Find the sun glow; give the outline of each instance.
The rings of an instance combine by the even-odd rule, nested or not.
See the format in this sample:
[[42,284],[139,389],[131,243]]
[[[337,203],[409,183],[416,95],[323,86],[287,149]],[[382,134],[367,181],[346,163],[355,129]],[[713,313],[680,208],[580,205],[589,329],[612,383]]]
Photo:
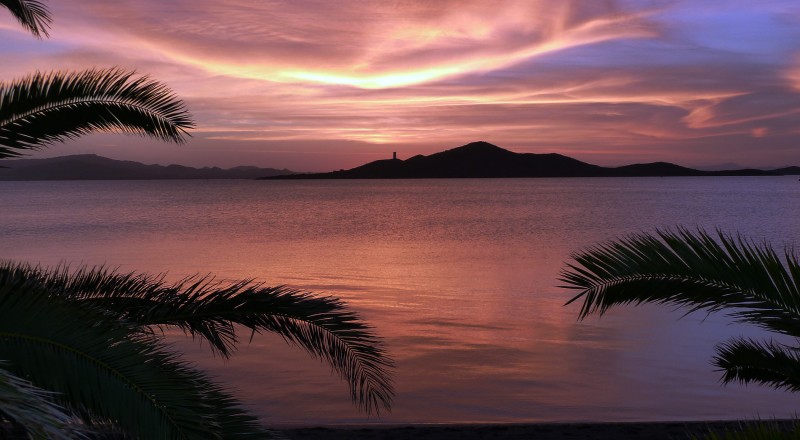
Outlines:
[[336,85],[343,85],[368,89],[378,89],[399,87],[413,85],[444,78],[464,72],[460,66],[447,67],[436,68],[419,71],[415,71],[374,76],[369,76],[361,77],[340,75],[331,73],[303,72],[284,72],[281,76],[302,81],[308,81],[318,83]]
[[[633,39],[654,37],[653,31],[636,24],[652,12],[599,18],[570,27],[562,24],[549,31],[547,36],[531,37],[531,42],[516,48],[503,45],[503,40],[496,36],[506,23],[496,23],[494,28],[487,28],[486,24],[474,18],[477,30],[456,39],[446,30],[427,29],[415,40],[405,34],[390,33],[378,42],[365,46],[363,58],[333,67],[311,68],[290,62],[262,61],[243,62],[220,56],[211,56],[207,53],[194,53],[175,49],[155,41],[141,42],[155,52],[181,63],[195,66],[213,74],[283,83],[310,83],[371,89],[397,88],[428,83],[471,74],[478,74],[510,67],[545,55],[593,44],[623,38]],[[424,48],[427,44],[433,47],[453,47],[443,55],[444,59],[396,61],[392,55],[398,45],[405,50]],[[388,63],[386,67],[378,66]]]

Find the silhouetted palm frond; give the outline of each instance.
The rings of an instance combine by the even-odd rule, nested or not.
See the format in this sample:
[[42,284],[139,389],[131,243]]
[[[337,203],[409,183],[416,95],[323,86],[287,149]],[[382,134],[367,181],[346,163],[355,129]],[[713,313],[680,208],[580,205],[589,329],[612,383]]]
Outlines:
[[[43,389],[54,392],[53,399],[60,404],[73,410],[86,425],[114,423],[136,438],[201,439],[229,437],[223,428],[232,430],[239,438],[263,438],[267,433],[258,427],[254,420],[237,407],[234,400],[202,373],[190,367],[176,356],[163,350],[158,340],[135,330],[125,323],[113,324],[95,309],[62,299],[35,279],[22,277],[16,272],[0,271],[0,359],[5,359],[7,370]],[[226,414],[237,415],[233,419],[222,421],[220,417]]]
[[568,264],[561,277],[567,288],[581,291],[569,303],[582,298],[581,319],[592,313],[603,313],[613,305],[649,302],[675,304],[688,307],[692,310],[704,309],[712,312],[723,311],[742,321],[753,323],[769,330],[800,337],[800,265],[795,254],[788,252],[782,260],[769,246],[755,244],[740,237],[735,238],[719,232],[716,240],[703,230],[693,233],[685,229],[675,231],[658,231],[655,235],[639,234],[607,244],[594,247],[573,256],[577,264]]
[[[694,232],[682,228],[675,231],[658,231],[654,234],[638,234],[606,244],[593,247],[574,255],[575,263],[567,265],[561,276],[566,288],[580,291],[567,304],[583,298],[583,304],[579,315],[581,319],[593,313],[603,314],[612,306],[625,304],[658,303],[685,306],[691,311],[722,312],[741,322],[751,323],[771,331],[800,338],[800,264],[796,255],[788,250],[782,258],[766,244],[756,244],[741,237],[733,237],[718,231],[715,237],[701,230]],[[772,342],[762,344],[753,341],[733,340],[717,347],[716,365],[724,370],[723,382],[755,382],[796,391],[800,390],[800,357],[796,348]]]
[[389,409],[393,395],[393,388],[389,372],[393,364],[382,348],[380,340],[356,314],[349,312],[339,300],[331,297],[317,297],[281,286],[269,287],[248,280],[225,284],[206,277],[193,277],[174,284],[165,283],[163,276],[151,276],[140,274],[121,274],[101,268],[70,271],[64,267],[47,270],[14,263],[5,263],[0,266],[0,271],[16,273],[20,276],[38,280],[61,297],[102,311],[113,321],[123,320],[133,325],[150,329],[174,326],[195,337],[202,337],[219,354],[228,357],[238,344],[237,325],[246,328],[248,338],[254,332],[273,332],[329,363],[349,384],[352,400],[368,413],[380,411],[381,407]]
[[34,0],[0,0],[0,5],[8,9],[19,22],[24,27],[37,37],[48,36],[48,29],[52,19],[48,10],[42,1]]
[[[73,420],[70,412],[53,401],[53,393],[43,390],[2,368],[4,363],[0,361],[0,426],[6,421],[12,420],[34,438],[43,438],[59,440],[70,440],[81,437],[80,432],[74,429],[72,424]],[[3,437],[3,426],[0,427],[0,437]]]
[[23,150],[36,150],[55,142],[59,142],[97,131],[115,131],[153,137],[161,140],[181,143],[194,124],[184,105],[167,86],[146,77],[134,77],[135,73],[117,69],[107,69],[67,73],[63,72],[37,73],[9,83],[0,83],[0,158],[20,156]]
[[716,355],[713,362],[724,371],[723,382],[756,383],[794,392],[800,391],[800,353],[797,348],[773,342],[762,342],[740,339],[734,339],[718,346]]

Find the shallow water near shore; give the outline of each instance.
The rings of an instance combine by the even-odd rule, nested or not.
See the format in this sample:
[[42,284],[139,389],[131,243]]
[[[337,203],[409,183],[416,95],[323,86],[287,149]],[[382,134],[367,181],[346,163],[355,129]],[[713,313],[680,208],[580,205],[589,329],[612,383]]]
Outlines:
[[614,309],[605,317],[576,321],[579,305],[564,306],[571,293],[558,287],[558,274],[572,251],[625,234],[678,225],[720,229],[771,242],[778,249],[800,245],[800,185],[794,177],[540,179],[357,181],[167,181],[1,182],[0,257],[50,265],[62,263],[115,266],[122,271],[165,272],[176,280],[188,275],[211,273],[222,279],[252,278],[342,298],[377,329],[397,363],[394,411],[379,418],[362,416],[350,402],[347,388],[327,367],[272,335],[258,336],[228,361],[214,358],[204,346],[175,337],[175,347],[233,388],[250,409],[270,424],[409,423],[678,420],[789,417],[799,408],[800,396],[759,387],[722,386],[710,362],[714,345],[732,336],[764,336],[763,332],[718,317],[653,306]]

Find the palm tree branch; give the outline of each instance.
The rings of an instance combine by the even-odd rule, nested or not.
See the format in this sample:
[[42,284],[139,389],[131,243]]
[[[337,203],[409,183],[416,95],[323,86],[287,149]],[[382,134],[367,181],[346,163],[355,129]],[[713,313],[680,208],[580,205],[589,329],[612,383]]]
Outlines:
[[[77,357],[81,358],[85,361],[94,365],[99,369],[115,377],[133,390],[143,398],[148,401],[156,407],[158,407],[158,401],[146,392],[137,382],[133,380],[109,362],[105,362],[100,358],[92,354],[73,345],[63,343],[55,339],[20,333],[0,331],[0,340],[9,343],[9,340],[16,340],[22,342],[22,345],[33,345],[48,346],[56,350],[68,352]],[[170,413],[164,412],[162,415],[168,419],[171,423],[175,423]]]
[[[69,440],[77,438],[83,438],[83,430],[78,429],[73,422],[72,416],[68,410],[53,401],[54,393],[46,391],[15,375],[3,368],[4,362],[0,362],[0,425],[3,423],[3,417],[12,420],[23,428],[35,438],[44,438],[60,440]],[[2,436],[2,428],[0,427],[0,436]]]
[[326,361],[349,383],[352,400],[368,412],[379,411],[380,405],[389,410],[393,389],[389,373],[392,363],[381,346],[381,341],[357,315],[348,311],[343,303],[332,297],[317,297],[281,286],[269,287],[247,280],[224,284],[207,277],[192,277],[167,285],[163,275],[119,274],[104,268],[71,270],[63,266],[48,270],[8,262],[0,266],[0,272],[8,271],[38,280],[61,297],[101,311],[112,321],[124,321],[143,329],[163,329],[175,326],[193,337],[202,337],[218,353],[227,358],[238,345],[237,326],[245,327],[252,333],[267,331],[279,334],[287,341]]
[[[221,408],[229,412],[242,413],[230,405],[233,399],[217,399],[210,392],[225,395],[201,373],[187,366],[175,356],[162,351],[156,340],[130,331],[125,325],[108,325],[107,319],[90,308],[79,307],[52,296],[34,280],[19,278],[7,272],[0,272],[0,358],[8,359],[8,370],[24,377],[40,387],[58,392],[57,398],[64,403],[82,407],[93,420],[113,420],[140,437],[151,438],[170,432],[169,438],[207,438],[211,436],[222,436],[218,414]],[[240,432],[263,435],[263,431],[250,429],[245,424],[237,428]],[[50,368],[55,359],[60,368]]]
[[28,111],[24,113],[16,114],[9,119],[0,122],[0,128],[28,122],[31,118],[41,117],[44,113],[51,112],[58,112],[64,110],[74,111],[77,108],[83,106],[87,107],[92,106],[112,108],[117,107],[126,109],[133,113],[141,113],[146,114],[150,112],[158,119],[162,121],[168,119],[168,115],[164,115],[160,114],[149,107],[133,101],[128,101],[89,97],[81,97],[79,98],[73,98],[59,102],[52,102],[45,106],[41,106]]
[[188,129],[194,125],[182,102],[164,85],[145,77],[133,78],[134,73],[117,69],[106,69],[67,73],[61,72],[37,73],[13,82],[0,84],[0,157],[11,157],[20,155],[20,150],[43,148],[51,143],[73,138],[97,130],[114,130],[126,133],[150,136],[163,140],[179,143],[183,142]]
[[[117,366],[110,362],[105,361],[97,355],[87,350],[79,348],[74,345],[64,343],[48,338],[9,332],[0,332],[0,340],[5,347],[21,347],[30,352],[67,352],[77,359],[77,363],[83,368],[91,369],[105,375],[110,375],[123,384],[121,388],[130,389],[136,395],[136,399],[142,399],[149,403],[148,408],[157,411],[160,417],[166,419],[167,425],[163,432],[178,432],[178,438],[186,438],[190,437],[184,432],[186,427],[177,421],[176,415],[169,410],[173,409],[164,405],[161,401],[154,398],[152,394],[146,391],[143,386],[128,374],[123,373]],[[152,361],[147,358],[130,358],[140,362]],[[133,411],[140,414],[144,411]],[[91,408],[93,412],[99,408]],[[27,373],[23,369],[21,373]],[[132,402],[129,398],[128,403]]]
[[568,303],[584,299],[579,317],[584,318],[593,312],[602,314],[614,305],[646,302],[669,303],[689,307],[691,311],[703,309],[713,312],[732,307],[729,314],[739,320],[754,323],[767,329],[789,334],[800,335],[800,314],[798,284],[795,275],[799,274],[797,258],[789,252],[782,261],[767,245],[756,245],[741,238],[735,239],[719,232],[716,240],[702,230],[695,233],[680,228],[677,233],[670,231],[657,231],[655,235],[639,234],[586,250],[573,256],[575,263],[569,263],[560,278],[567,288],[580,291]]
[[[221,438],[250,438],[254,439],[271,438],[270,432],[262,429],[257,423],[256,419],[243,412],[238,406],[238,402],[198,372],[179,365],[175,368],[168,363],[157,363],[152,357],[144,358],[139,362],[148,362],[156,366],[149,375],[162,381],[169,382],[183,381],[191,386],[182,391],[192,393],[195,405],[192,409],[186,407],[187,400],[173,404],[174,398],[165,399],[166,392],[154,393],[152,383],[140,381],[141,377],[134,376],[115,365],[89,353],[47,338],[40,338],[0,332],[0,340],[9,345],[11,339],[18,339],[29,351],[33,345],[50,346],[58,350],[69,352],[85,361],[80,363],[83,369],[89,363],[95,365],[95,370],[114,376],[141,399],[148,401],[148,407],[157,410],[160,416],[167,420],[169,429],[159,429],[151,432],[172,432],[175,438],[196,438],[201,439],[217,435]],[[101,421],[113,415],[101,413]],[[123,427],[131,429],[131,419]],[[177,389],[174,384],[168,392],[173,392]],[[132,411],[140,416],[144,411]],[[133,339],[141,342],[141,337]],[[131,411],[129,406],[124,410]],[[126,362],[134,362],[132,358]],[[98,411],[97,407],[91,410]],[[193,410],[196,414],[190,415]]]
[[165,290],[168,303],[156,295],[149,303],[141,296],[132,298],[134,302],[121,301],[113,305],[126,318],[140,325],[161,327],[176,326],[194,337],[203,337],[221,355],[228,357],[239,341],[234,327],[242,326],[253,332],[273,332],[317,357],[324,359],[350,384],[351,398],[368,413],[374,410],[379,412],[379,403],[388,409],[393,393],[387,370],[393,365],[380,346],[380,341],[356,315],[346,311],[344,304],[334,298],[316,297],[283,287],[265,287],[260,284],[243,281],[226,286],[217,284],[210,279],[201,278],[182,282]]
[[51,15],[43,2],[35,0],[0,0],[0,4],[9,10],[19,23],[38,38],[49,36],[48,29],[52,21]]
[[716,347],[716,354],[712,362],[724,372],[722,383],[738,382],[743,384],[756,383],[789,390],[795,392],[800,391],[800,355],[797,348],[788,346],[771,341],[763,342],[741,339],[734,339]]
[[[681,306],[690,306],[690,312],[706,308],[713,313],[727,306],[764,310],[780,314],[789,319],[794,315],[787,312],[773,301],[755,299],[755,294],[741,294],[741,286],[719,280],[708,279],[700,276],[692,276],[665,274],[648,274],[644,275],[631,275],[605,278],[591,287],[592,293],[596,296],[589,300],[588,293],[582,292],[565,303],[569,304],[587,295],[580,314],[582,319],[595,312],[603,314],[612,306],[632,303],[639,304],[647,302],[675,304]],[[615,288],[615,298],[593,299],[600,294],[608,295],[608,291]],[[753,312],[749,310],[741,310],[732,313],[737,316],[748,316]],[[788,332],[797,328],[793,324],[783,331]],[[623,288],[628,295],[619,295]],[[767,319],[769,316],[761,316],[760,319]],[[576,266],[568,265],[573,271]]]

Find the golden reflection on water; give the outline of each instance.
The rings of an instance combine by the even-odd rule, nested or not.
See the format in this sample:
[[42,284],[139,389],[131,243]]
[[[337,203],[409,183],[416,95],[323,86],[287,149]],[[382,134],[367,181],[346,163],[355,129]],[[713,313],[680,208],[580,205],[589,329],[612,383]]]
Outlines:
[[397,364],[394,412],[368,421],[349,404],[347,388],[323,365],[273,335],[260,335],[229,361],[216,359],[198,343],[175,337],[176,347],[231,386],[268,423],[428,422],[506,422],[539,421],[714,419],[791,414],[799,400],[792,395],[759,388],[721,387],[709,361],[714,344],[744,331],[718,317],[688,316],[659,307],[614,310],[601,320],[576,321],[578,305],[564,307],[570,293],[557,288],[558,271],[573,250],[626,233],[677,224],[718,227],[781,243],[796,242],[799,232],[791,216],[776,216],[774,212],[794,212],[800,205],[795,179],[766,178],[690,179],[532,179],[467,181],[251,182],[5,182],[0,201],[7,208],[0,222],[3,257],[52,264],[63,262],[118,265],[124,271],[168,272],[171,280],[198,273],[213,273],[224,279],[253,278],[340,297],[362,314],[384,339]]

